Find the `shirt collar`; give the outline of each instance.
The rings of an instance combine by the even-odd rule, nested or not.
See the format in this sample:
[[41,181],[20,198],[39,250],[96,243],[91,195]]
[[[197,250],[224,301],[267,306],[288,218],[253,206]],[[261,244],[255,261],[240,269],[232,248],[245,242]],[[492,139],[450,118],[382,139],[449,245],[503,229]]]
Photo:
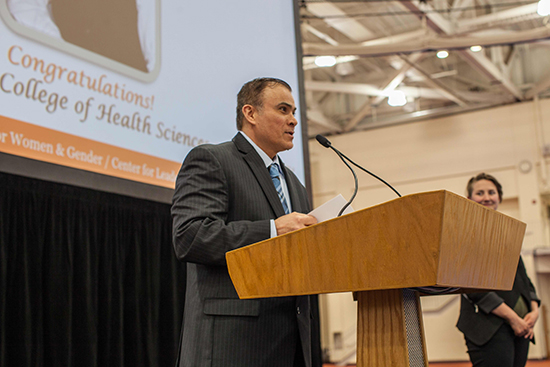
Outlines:
[[281,166],[280,162],[277,154],[275,157],[276,158],[272,160],[264,151],[253,142],[251,138],[246,135],[243,131],[239,131],[247,140],[253,147],[262,159],[267,169],[271,164],[276,163],[281,167]]

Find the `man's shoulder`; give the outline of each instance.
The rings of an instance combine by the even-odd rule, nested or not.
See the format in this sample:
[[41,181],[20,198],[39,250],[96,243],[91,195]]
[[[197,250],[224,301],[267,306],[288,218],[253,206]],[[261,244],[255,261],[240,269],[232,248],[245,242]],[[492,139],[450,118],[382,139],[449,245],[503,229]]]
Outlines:
[[202,144],[197,146],[190,150],[185,159],[183,164],[193,162],[200,161],[204,162],[213,160],[221,163],[227,160],[234,160],[238,154],[238,150],[237,150],[233,141],[222,142],[224,143],[214,144]]
[[190,152],[195,151],[200,151],[200,150],[204,151],[213,152],[211,153],[221,152],[229,150],[234,149],[234,143],[231,141],[228,141],[216,144],[212,144],[208,143],[199,145],[193,148]]
[[205,151],[209,152],[215,155],[219,154],[224,155],[232,154],[240,152],[246,154],[254,149],[250,143],[244,138],[242,134],[239,133],[234,136],[232,140],[224,142],[217,144],[203,144],[196,147],[191,150],[190,153],[196,150],[204,152]]

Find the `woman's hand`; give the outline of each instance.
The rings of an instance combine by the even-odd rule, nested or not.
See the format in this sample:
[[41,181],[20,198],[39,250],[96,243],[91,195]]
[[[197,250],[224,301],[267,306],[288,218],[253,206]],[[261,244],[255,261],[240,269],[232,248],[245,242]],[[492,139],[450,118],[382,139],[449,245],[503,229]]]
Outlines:
[[530,327],[529,331],[524,337],[529,339],[533,339],[534,335],[534,326],[539,316],[539,309],[538,304],[535,300],[531,302],[531,307],[532,311],[525,315],[524,320],[529,326]]
[[518,316],[516,313],[516,317],[510,317],[509,322],[509,323],[513,330],[515,335],[519,337],[531,338],[533,337],[529,335],[532,334],[532,329],[526,321]]
[[509,323],[513,330],[515,335],[519,337],[529,337],[531,328],[525,320],[518,316],[516,312],[512,310],[509,306],[502,302],[499,306],[492,310],[492,313],[504,319]]
[[533,328],[539,316],[539,312],[538,303],[534,301],[531,302],[531,306],[532,311],[525,315],[524,320],[526,321],[530,328]]

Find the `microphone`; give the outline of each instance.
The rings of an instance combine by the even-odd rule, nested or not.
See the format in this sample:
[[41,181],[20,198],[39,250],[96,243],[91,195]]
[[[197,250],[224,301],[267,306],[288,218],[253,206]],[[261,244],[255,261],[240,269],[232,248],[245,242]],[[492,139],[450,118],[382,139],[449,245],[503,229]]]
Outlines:
[[355,166],[382,182],[392,190],[398,197],[402,197],[397,190],[384,180],[373,173],[364,168],[353,161],[337,149],[333,147],[330,141],[325,137],[319,134],[316,136],[316,140],[324,147],[332,149],[348,167],[352,172],[354,176],[355,180],[355,189],[351,199],[344,207],[340,212],[338,216],[340,216],[343,212],[351,203],[355,197],[357,193],[358,189],[357,178],[355,173],[351,167],[344,159],[344,158]]
[[339,157],[350,170],[352,172],[354,179],[354,191],[350,200],[342,207],[337,216],[338,217],[342,215],[343,213],[349,206],[354,199],[358,191],[358,181],[357,176],[355,172],[352,167],[348,164],[344,158],[343,154],[332,146],[330,141],[319,133],[316,137],[317,141],[322,145],[327,148],[331,148]]
[[316,140],[322,145],[327,148],[331,148],[331,142],[325,137],[319,134],[316,136]]
[[[351,203],[354,199],[357,193],[358,189],[358,184],[357,177],[354,171],[344,159],[344,158],[354,165],[382,182],[396,193],[398,197],[402,196],[389,184],[384,180],[371,172],[362,167],[353,161],[338,150],[332,146],[331,142],[325,137],[319,134],[316,136],[316,140],[324,147],[332,149],[348,167],[352,172],[354,176],[355,182],[355,188],[352,197],[339,212],[338,216],[341,216],[343,212]],[[423,293],[432,295],[449,294],[457,291],[459,288],[451,287],[446,287],[429,286],[425,287],[407,288],[409,289]]]

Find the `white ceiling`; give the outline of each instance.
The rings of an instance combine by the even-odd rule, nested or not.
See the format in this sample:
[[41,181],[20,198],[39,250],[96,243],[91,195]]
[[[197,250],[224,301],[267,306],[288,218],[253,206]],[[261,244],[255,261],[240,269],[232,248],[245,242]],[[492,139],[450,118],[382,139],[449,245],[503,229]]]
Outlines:
[[[335,1],[303,0],[300,9],[309,136],[324,134],[338,134],[424,119],[528,100],[537,96],[541,98],[550,97],[550,18],[537,15],[537,2],[516,0],[430,0],[424,1],[390,0]],[[387,94],[393,90],[405,92],[408,102],[404,107],[390,107],[387,102]],[[314,62],[315,56],[337,55],[337,65],[330,67],[317,67]],[[437,50],[449,50],[449,57],[443,60],[436,57]],[[470,50],[472,45],[480,45],[484,48],[477,53]]]

